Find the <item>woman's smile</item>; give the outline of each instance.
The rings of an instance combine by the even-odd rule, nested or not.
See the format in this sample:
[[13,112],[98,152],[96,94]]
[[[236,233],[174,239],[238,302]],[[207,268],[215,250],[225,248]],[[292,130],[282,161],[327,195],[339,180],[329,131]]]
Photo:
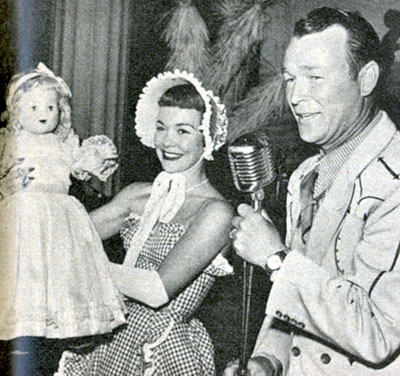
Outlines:
[[163,159],[173,161],[175,161],[181,158],[183,155],[182,153],[170,152],[166,151],[162,151],[162,155]]
[[171,173],[186,171],[198,162],[202,156],[204,151],[204,138],[202,133],[199,129],[202,117],[202,113],[194,109],[183,109],[176,107],[160,107],[157,122],[157,126],[154,138],[156,152],[164,170]]

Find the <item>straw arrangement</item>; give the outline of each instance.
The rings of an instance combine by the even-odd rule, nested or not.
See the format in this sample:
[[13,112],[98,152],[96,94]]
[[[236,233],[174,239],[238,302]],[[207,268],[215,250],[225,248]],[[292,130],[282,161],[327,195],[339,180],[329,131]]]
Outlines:
[[282,115],[285,106],[284,93],[284,82],[281,74],[277,74],[254,88],[249,92],[245,99],[238,103],[234,110],[232,117],[230,118],[228,135],[230,143],[245,133],[258,132],[269,125],[279,121]]
[[282,115],[284,107],[284,91],[283,80],[280,73],[256,85],[254,78],[258,79],[258,73],[262,64],[259,51],[262,43],[268,36],[266,30],[271,18],[268,12],[270,6],[279,2],[286,4],[284,0],[221,0],[215,4],[220,20],[220,25],[216,41],[213,46],[209,46],[209,36],[206,24],[191,0],[178,0],[176,5],[167,16],[169,20],[164,35],[171,53],[165,69],[170,70],[178,68],[192,73],[203,81],[205,87],[212,90],[226,106],[229,117],[229,140],[233,141],[244,133],[266,131],[266,124],[277,124]]
[[219,6],[219,12],[223,21],[219,32],[217,41],[213,48],[213,63],[209,73],[207,83],[221,98],[228,107],[232,108],[234,103],[240,100],[247,87],[248,77],[249,73],[252,69],[251,64],[257,64],[257,48],[262,41],[266,38],[266,26],[270,20],[267,9],[275,1],[266,1],[254,0],[250,1],[230,0],[222,0]]
[[171,52],[169,59],[166,65],[166,70],[174,71],[176,69],[193,73],[197,78],[202,79],[204,71],[209,64],[210,53],[208,48],[209,36],[207,26],[196,8],[193,4],[191,0],[179,1],[169,15],[170,19],[164,32],[164,38],[168,45]]

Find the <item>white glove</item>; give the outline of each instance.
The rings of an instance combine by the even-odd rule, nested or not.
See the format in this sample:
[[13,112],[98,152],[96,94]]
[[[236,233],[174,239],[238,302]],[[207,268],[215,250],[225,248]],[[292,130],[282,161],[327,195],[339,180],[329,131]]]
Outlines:
[[148,270],[137,268],[128,268],[118,264],[110,263],[111,272],[115,283],[120,292],[127,296],[143,303],[153,308],[157,308],[165,304],[169,301],[169,298],[162,281],[157,271],[153,270]]

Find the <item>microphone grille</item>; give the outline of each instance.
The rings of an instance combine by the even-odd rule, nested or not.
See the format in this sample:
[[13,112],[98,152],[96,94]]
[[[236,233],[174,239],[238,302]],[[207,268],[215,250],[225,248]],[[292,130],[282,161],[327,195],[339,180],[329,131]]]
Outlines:
[[242,192],[253,193],[272,183],[276,176],[274,166],[271,147],[266,136],[252,134],[248,134],[239,138],[228,147],[228,152],[229,160],[234,182],[237,189]]

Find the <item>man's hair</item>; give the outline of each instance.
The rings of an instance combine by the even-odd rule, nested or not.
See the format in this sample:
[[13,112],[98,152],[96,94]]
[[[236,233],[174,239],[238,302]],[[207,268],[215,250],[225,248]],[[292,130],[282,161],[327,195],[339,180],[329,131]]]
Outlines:
[[199,111],[203,113],[205,110],[205,106],[204,102],[202,98],[193,85],[189,84],[183,84],[174,86],[167,90],[162,96],[158,102],[159,106],[170,107],[176,107],[184,109],[194,109]]
[[321,7],[312,11],[304,18],[296,22],[294,29],[294,36],[298,37],[322,31],[333,25],[339,25],[345,28],[348,34],[347,49],[347,57],[351,73],[356,79],[358,74],[364,65],[373,60],[379,65],[383,77],[383,66],[380,51],[380,40],[372,25],[357,12],[353,12],[327,7]]

